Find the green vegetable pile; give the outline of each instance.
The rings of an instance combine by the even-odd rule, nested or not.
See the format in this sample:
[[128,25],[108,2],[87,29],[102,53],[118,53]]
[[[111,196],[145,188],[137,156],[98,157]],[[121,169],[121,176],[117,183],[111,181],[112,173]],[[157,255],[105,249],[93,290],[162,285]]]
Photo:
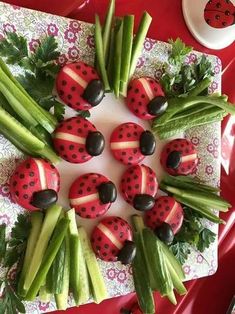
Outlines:
[[121,18],[114,18],[115,6],[115,0],[111,0],[103,29],[101,26],[99,16],[96,15],[95,20],[95,34],[96,56],[96,67],[102,78],[104,85],[105,91],[113,91],[117,98],[121,95],[126,96],[128,83],[134,73],[140,53],[152,19],[150,15],[146,12],[143,13],[137,32],[134,38],[133,34],[134,20],[134,15],[128,15]]
[[171,40],[169,41],[172,46],[171,52],[169,56],[169,64],[165,66],[165,73],[161,79],[161,83],[168,99],[168,108],[161,116],[157,117],[153,120],[152,127],[153,132],[161,139],[166,139],[185,131],[193,127],[200,126],[206,124],[220,121],[228,114],[235,114],[235,106],[227,101],[227,96],[225,95],[214,94],[208,95],[208,88],[212,81],[214,75],[212,71],[212,65],[205,56],[200,57],[197,62],[191,65],[184,64],[184,60],[186,56],[192,49],[191,47],[187,47],[179,38],[175,41]]

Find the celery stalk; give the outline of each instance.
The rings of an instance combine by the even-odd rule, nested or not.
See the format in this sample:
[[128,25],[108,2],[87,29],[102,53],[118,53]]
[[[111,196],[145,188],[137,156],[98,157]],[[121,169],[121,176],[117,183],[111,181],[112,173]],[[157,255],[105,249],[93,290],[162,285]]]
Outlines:
[[110,45],[111,32],[113,19],[114,15],[115,7],[115,0],[110,0],[108,11],[106,15],[105,21],[103,29],[103,46],[105,63],[107,66],[108,57],[108,53]]
[[123,25],[123,20],[121,19],[117,19],[115,24],[114,35],[114,46],[115,44],[114,53],[114,64],[113,83],[113,87],[114,93],[117,98],[119,97],[120,81],[121,66],[122,54],[122,45]]

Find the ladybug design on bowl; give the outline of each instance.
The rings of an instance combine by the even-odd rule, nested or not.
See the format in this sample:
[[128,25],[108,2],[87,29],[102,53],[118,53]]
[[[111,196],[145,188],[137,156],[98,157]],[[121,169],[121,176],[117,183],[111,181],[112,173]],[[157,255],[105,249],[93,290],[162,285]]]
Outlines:
[[69,194],[70,206],[75,209],[76,213],[80,216],[84,218],[95,218],[101,216],[107,212],[111,205],[117,198],[117,191],[115,186],[109,179],[102,175],[97,173],[87,173],[77,178],[72,184],[70,188]]
[[127,122],[129,123],[124,123],[115,128],[111,136],[110,141],[110,145],[111,151],[115,159],[121,162],[126,165],[134,165],[139,163],[147,156],[153,154],[155,150],[156,142],[153,134],[149,131],[145,131],[142,127],[137,124],[132,122]]
[[128,108],[138,117],[145,120],[149,120],[154,118],[158,116],[164,112],[167,108],[168,104],[167,105],[167,100],[162,89],[159,83],[153,79],[149,77],[140,77],[142,78],[133,79],[130,83],[128,87],[128,91],[126,101]]
[[145,219],[147,226],[154,230],[159,227],[164,223],[166,223],[170,225],[172,229],[174,234],[175,234],[179,231],[181,227],[183,222],[184,214],[181,204],[176,201],[173,197],[167,196],[162,196],[158,198],[157,199],[153,208],[145,213]]
[[70,107],[76,110],[88,110],[97,105],[101,102],[104,96],[104,89],[103,84],[94,68],[83,62],[80,61],[76,63],[66,64],[59,72],[56,79],[56,85],[57,93],[61,100]]
[[81,117],[72,117],[60,123],[54,132],[53,141],[54,147],[58,154],[64,159],[69,162],[74,163],[83,163],[89,160],[94,156],[98,156],[102,153],[104,148],[105,142],[103,135],[99,132],[97,130],[93,124],[87,120]]
[[136,209],[141,211],[150,210],[154,205],[157,192],[158,188],[158,184],[155,172],[151,168],[147,166],[142,164],[143,165],[136,165],[132,166],[125,171],[122,177],[120,187],[121,193],[123,197],[126,201]]
[[167,172],[171,175],[188,175],[193,173],[196,168],[198,163],[198,159],[197,152],[194,145],[188,140],[180,138],[181,139],[176,139],[171,141],[165,145],[161,153],[160,160],[161,164],[165,170]]
[[60,187],[60,178],[59,174],[57,170],[53,165],[46,161],[42,159],[38,158],[28,158],[20,163],[16,168],[10,179],[10,191],[12,199],[18,204],[24,208],[28,210],[33,211],[40,209],[32,205],[32,201],[34,200],[33,204],[39,195],[37,194],[43,192],[42,198],[43,197],[47,196],[43,203],[47,202],[49,206],[51,202],[54,203],[57,199],[57,193]]
[[231,1],[227,0],[209,0],[204,10],[204,18],[208,25],[215,28],[225,28],[234,24],[235,24],[235,7],[233,3]]
[[101,220],[96,227],[92,230],[91,240],[92,246],[95,253],[99,258],[105,261],[110,261],[114,262],[118,260],[118,256],[123,248],[124,248],[127,242],[132,242],[132,231],[130,226],[127,221],[119,217],[115,216],[109,216]]

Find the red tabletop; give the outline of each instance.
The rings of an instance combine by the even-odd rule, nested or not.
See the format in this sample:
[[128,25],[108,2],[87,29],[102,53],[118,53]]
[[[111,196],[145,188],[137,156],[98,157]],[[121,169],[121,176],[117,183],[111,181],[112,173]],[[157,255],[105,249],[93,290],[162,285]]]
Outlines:
[[[217,273],[210,277],[192,281],[186,283],[188,290],[188,294],[183,297],[178,297],[178,306],[174,307],[169,301],[161,298],[157,294],[155,295],[157,313],[169,314],[173,313],[182,314],[220,314],[225,313],[235,292],[235,269],[234,265],[235,255],[235,214],[234,210],[235,206],[235,161],[233,157],[230,164],[230,172],[227,176],[223,170],[222,173],[221,183],[222,189],[222,193],[233,205],[233,209],[228,213],[220,216],[227,221],[227,225],[220,228],[219,239],[219,265]],[[221,58],[224,71],[222,79],[223,84],[222,86],[223,92],[229,96],[230,101],[235,102],[235,63],[234,59],[235,53],[235,42],[229,47],[219,51],[211,50],[202,46],[192,37],[185,24],[182,13],[180,0],[166,0],[162,1],[158,0],[116,0],[116,15],[134,14],[136,25],[138,23],[143,11],[146,10],[152,15],[153,19],[148,35],[150,37],[161,40],[166,41],[170,38],[180,37],[186,44],[191,45],[197,50],[207,53],[211,53],[216,55]],[[71,17],[80,20],[90,22],[94,22],[94,14],[97,13],[103,18],[109,0],[91,0],[83,8],[75,9],[81,4],[82,0],[51,1],[43,0],[8,0],[7,2],[41,10],[48,12]],[[123,306],[128,307],[131,303],[135,302],[136,298],[134,294],[129,295],[105,301],[98,305],[94,304],[87,305],[67,310],[66,313],[70,314],[74,313],[81,314],[118,314]],[[227,118],[224,125],[228,120]]]

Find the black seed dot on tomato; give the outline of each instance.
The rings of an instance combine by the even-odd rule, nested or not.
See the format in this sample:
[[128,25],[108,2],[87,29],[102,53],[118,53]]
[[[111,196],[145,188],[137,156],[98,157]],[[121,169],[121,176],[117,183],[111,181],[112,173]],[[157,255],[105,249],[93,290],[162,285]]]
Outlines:
[[79,186],[82,187],[85,185],[84,181],[83,183],[82,181]]
[[71,91],[75,91],[76,89],[75,85],[74,87],[73,85],[71,88]]
[[137,88],[133,91],[136,93],[140,92],[139,91],[139,89]]
[[118,230],[118,226],[116,224],[114,227],[115,232],[116,231]]
[[86,218],[91,218],[91,216],[90,215],[86,215]]
[[159,90],[155,87],[154,90],[156,92]]
[[170,210],[170,207],[168,206],[166,206],[165,210],[168,211]]
[[210,23],[210,19],[206,19],[206,21],[209,25]]
[[116,222],[117,224],[118,220],[117,217],[116,219],[115,217],[114,222]]
[[70,94],[69,93],[67,97],[69,100],[72,99],[72,95]]
[[130,177],[129,179],[128,177],[126,181],[129,183],[131,181]]
[[221,7],[221,3],[219,2],[217,2],[216,5],[217,8],[220,8]]
[[84,126],[84,128],[87,128],[88,126],[89,125],[85,123]]
[[69,145],[69,149],[72,150],[74,149],[74,145]]
[[78,194],[83,194],[83,190],[81,188],[79,191],[78,189]]
[[28,187],[29,186],[25,184],[24,186],[23,184],[23,189],[27,189]]
[[64,80],[62,80],[62,86],[66,86],[67,84],[68,83]]
[[164,212],[162,210],[159,215],[161,216],[159,217],[163,217],[164,216]]
[[103,256],[107,256],[107,253],[105,252],[102,253]]
[[139,101],[138,104],[140,106],[142,106],[142,102]]
[[127,136],[128,138],[131,137],[131,133],[127,133]]
[[17,185],[17,181],[14,181],[13,184],[13,186],[16,186]]
[[113,250],[111,251],[113,255],[114,254],[116,253],[116,250]]
[[96,74],[95,70],[93,68],[91,71],[92,74]]
[[219,14],[218,16],[217,14],[215,17],[216,20],[219,20],[220,18]]
[[66,160],[68,157],[65,153],[63,156]]
[[124,161],[121,157],[120,160],[119,158],[120,162],[124,162]]
[[32,181],[28,184],[32,187],[35,185],[35,182]]
[[114,223],[112,221],[108,221],[108,224],[111,225]]
[[102,248],[100,246],[96,246],[96,248],[98,251]]
[[120,232],[119,237],[122,238],[123,238],[124,234],[123,232]]
[[87,189],[87,192],[90,192],[91,190],[91,188],[89,186]]
[[93,205],[91,208],[91,211],[95,211],[95,207]]
[[87,75],[87,71],[82,71],[83,76],[84,75]]
[[176,224],[174,223],[170,225],[172,226],[171,227],[174,229],[176,226]]
[[131,98],[131,102],[135,102],[135,99],[133,98]]
[[64,146],[62,145],[58,148],[62,151],[64,151]]
[[157,207],[160,208],[163,206],[160,204],[159,203]]
[[84,207],[82,207],[81,210],[82,212],[86,212],[86,208]]
[[81,67],[80,65],[77,65],[76,68],[77,69],[79,70]]
[[223,22],[222,25],[225,26],[228,24],[225,22]]
[[225,13],[225,15],[229,16],[230,15],[230,11],[226,10]]
[[155,190],[155,186],[151,185],[153,186],[150,186],[150,190],[153,191]]
[[72,154],[72,158],[75,159],[77,158],[77,155],[76,154]]
[[137,115],[139,112],[139,111],[140,110],[136,109],[134,110]]
[[24,174],[20,174],[19,177],[21,179],[22,179],[26,176]]
[[133,159],[133,157],[131,156],[127,159],[130,161],[134,160]]
[[101,242],[102,241],[102,237],[100,236],[96,239]]
[[140,185],[139,187],[139,184],[136,184],[135,187],[135,189],[139,189]]
[[121,139],[123,138],[123,135],[121,134],[119,134],[118,138]]
[[79,148],[79,152],[82,153],[84,152],[84,148]]
[[96,183],[97,182],[95,178],[94,180],[93,178],[92,183]]
[[124,156],[126,155],[126,152],[122,152],[121,155]]
[[28,199],[29,198],[27,194],[24,194],[23,197],[24,199]]
[[64,91],[62,90],[60,90],[59,93],[60,96],[63,96],[64,95]]
[[30,163],[26,163],[26,169],[29,169],[30,167]]
[[19,192],[17,191],[15,192],[16,196],[19,196]]
[[127,188],[130,192],[132,190],[131,186],[128,186]]
[[71,124],[70,126],[69,124],[66,128],[68,129],[66,130],[71,130],[72,128]]

